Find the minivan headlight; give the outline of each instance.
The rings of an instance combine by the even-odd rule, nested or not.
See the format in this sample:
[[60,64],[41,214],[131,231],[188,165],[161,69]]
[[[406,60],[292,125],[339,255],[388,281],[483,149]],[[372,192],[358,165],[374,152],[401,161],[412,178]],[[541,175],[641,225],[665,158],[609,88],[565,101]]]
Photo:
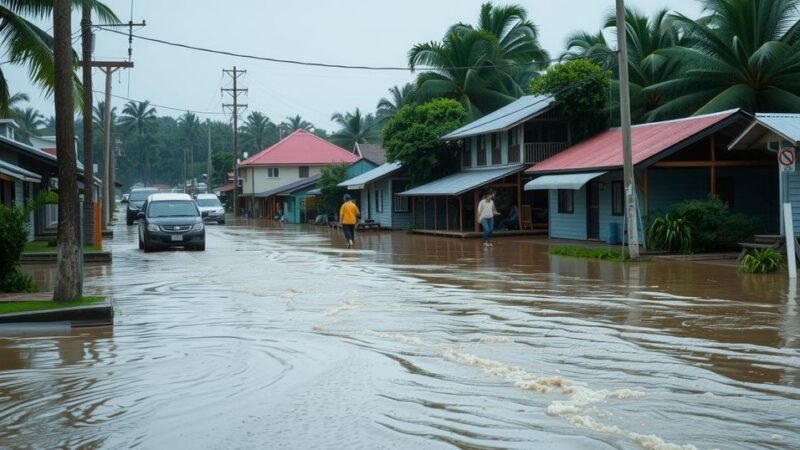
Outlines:
[[202,222],[196,224],[192,227],[192,231],[202,231],[204,230],[204,226]]
[[155,232],[159,231],[159,229],[158,225],[152,224],[148,224],[147,227],[147,231]]

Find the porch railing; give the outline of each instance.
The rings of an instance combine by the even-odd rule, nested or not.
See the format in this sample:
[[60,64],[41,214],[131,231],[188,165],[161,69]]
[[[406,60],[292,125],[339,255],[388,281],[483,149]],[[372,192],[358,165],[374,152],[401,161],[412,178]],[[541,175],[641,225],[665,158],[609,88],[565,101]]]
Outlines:
[[567,148],[567,142],[552,142],[550,143],[525,143],[525,164],[535,164],[545,160],[561,152]]

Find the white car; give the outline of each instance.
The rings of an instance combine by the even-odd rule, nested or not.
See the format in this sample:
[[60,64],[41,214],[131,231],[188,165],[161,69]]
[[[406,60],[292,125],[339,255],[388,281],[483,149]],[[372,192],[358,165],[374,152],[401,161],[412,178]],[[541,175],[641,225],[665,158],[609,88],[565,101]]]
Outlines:
[[205,221],[215,221],[219,224],[225,224],[225,210],[218,197],[213,194],[197,194],[195,201],[201,213],[206,212]]

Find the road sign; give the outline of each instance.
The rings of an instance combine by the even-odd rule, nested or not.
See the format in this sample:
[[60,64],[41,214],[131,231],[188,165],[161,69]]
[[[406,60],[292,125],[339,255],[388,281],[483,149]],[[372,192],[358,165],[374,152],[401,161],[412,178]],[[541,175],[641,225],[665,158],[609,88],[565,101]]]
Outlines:
[[787,147],[781,149],[778,154],[778,160],[781,172],[795,172],[795,166],[796,156],[794,148]]

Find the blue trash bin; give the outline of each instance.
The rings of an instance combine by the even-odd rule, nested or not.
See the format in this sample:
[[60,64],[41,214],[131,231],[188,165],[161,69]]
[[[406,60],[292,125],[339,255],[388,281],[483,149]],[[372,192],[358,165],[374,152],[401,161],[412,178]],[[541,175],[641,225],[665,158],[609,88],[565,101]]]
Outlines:
[[607,240],[607,244],[612,245],[619,245],[620,241],[619,236],[619,227],[617,223],[611,222],[613,223],[609,223],[608,233]]

